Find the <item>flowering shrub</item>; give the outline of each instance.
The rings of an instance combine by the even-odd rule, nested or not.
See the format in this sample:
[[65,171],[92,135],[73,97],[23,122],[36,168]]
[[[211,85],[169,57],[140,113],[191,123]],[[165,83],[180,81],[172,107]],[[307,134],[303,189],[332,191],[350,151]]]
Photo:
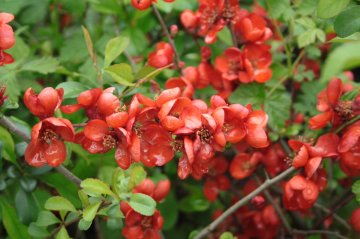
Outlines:
[[0,0],[1,9],[0,18],[0,149],[1,153],[0,170],[0,230],[6,238],[115,238],[138,239],[217,238],[221,239],[242,238],[357,238],[360,234],[360,179],[360,97],[359,87],[360,47],[360,7],[358,1],[342,0],[292,1],[182,0],[66,1],[19,1],[15,3]]

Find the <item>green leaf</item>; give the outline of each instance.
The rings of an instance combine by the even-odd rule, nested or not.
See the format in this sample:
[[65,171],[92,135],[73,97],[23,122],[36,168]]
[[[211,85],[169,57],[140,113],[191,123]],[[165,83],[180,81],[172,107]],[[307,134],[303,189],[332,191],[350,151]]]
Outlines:
[[329,18],[333,17],[337,15],[348,5],[350,0],[319,0],[317,8],[317,16],[321,18]]
[[19,239],[30,239],[30,237],[27,231],[28,231],[27,227],[20,222],[15,210],[14,207],[7,202],[4,197],[0,197],[0,206],[2,214],[2,222],[7,233],[10,238]]
[[130,191],[136,186],[142,182],[146,177],[146,172],[142,166],[137,164],[137,165],[132,166],[130,169],[130,178],[128,186],[128,190]]
[[130,38],[126,37],[119,36],[108,41],[108,42],[105,49],[105,56],[104,67],[106,67],[110,65],[128,46],[130,42]]
[[331,77],[335,76],[345,70],[351,69],[360,66],[360,41],[351,42],[345,43],[338,47],[333,51],[328,56],[322,69],[320,82],[325,82],[329,81]]
[[58,67],[59,67],[59,63],[57,59],[50,57],[42,57],[42,58],[29,61],[24,64],[21,68],[21,70],[26,71],[39,72],[37,73],[46,74],[55,72]]
[[236,90],[230,95],[229,100],[230,102],[234,103],[238,103],[244,105],[250,104],[258,106],[263,104],[264,99],[266,95],[265,89],[264,85],[256,83],[252,83],[248,84],[244,84],[236,88]]
[[160,211],[164,219],[164,221],[163,230],[167,230],[172,228],[175,226],[178,219],[179,211],[178,213],[177,203],[177,199],[176,199],[174,191],[170,191],[165,201],[159,204],[158,203],[158,208]]
[[59,196],[55,196],[48,199],[45,204],[45,209],[55,211],[76,211],[76,209],[72,203],[67,199],[63,197]]
[[133,193],[135,194],[131,194],[129,202],[129,206],[130,205],[132,209],[141,214],[146,216],[150,216],[154,214],[156,203],[154,199],[147,195],[139,193]]
[[65,226],[62,226],[60,230],[57,234],[55,238],[56,239],[70,239],[70,238],[66,229]]
[[36,222],[36,225],[39,226],[47,227],[47,226],[59,223],[60,221],[52,212],[46,211],[41,211],[38,216],[38,218]]
[[336,18],[334,24],[334,29],[338,36],[342,37],[346,37],[351,35],[356,32],[360,32],[360,6],[355,6],[350,8],[349,8],[339,14]]
[[32,224],[31,222],[28,228],[28,232],[30,236],[37,238],[44,238],[49,237],[50,233],[47,231],[45,227],[38,226],[37,224],[33,222]]
[[276,90],[271,94],[267,94],[266,98],[264,102],[264,111],[268,114],[269,118],[269,125],[273,130],[278,131],[282,130],[285,126],[285,122],[289,119],[290,115],[291,97],[289,93],[287,91],[283,90]]
[[352,191],[355,195],[356,196],[356,200],[359,204],[360,202],[360,180],[358,180],[354,182],[352,186]]
[[78,224],[79,229],[85,231],[89,229],[92,223],[92,221],[87,221],[83,219],[81,219]]
[[79,94],[87,89],[84,84],[78,82],[72,81],[66,81],[68,82],[63,82],[56,86],[56,89],[63,88],[64,90],[64,99],[72,98],[76,98]]
[[219,239],[236,239],[236,236],[235,238],[231,232],[225,232],[223,233],[222,233]]
[[223,28],[217,35],[220,40],[227,45],[232,45],[232,39],[230,31],[228,28]]
[[17,164],[16,159],[15,151],[15,147],[14,142],[11,135],[8,131],[1,127],[0,128],[0,141],[2,141],[3,145],[3,150],[2,154],[5,159],[10,161],[15,164]]
[[325,40],[325,33],[320,29],[316,28],[312,28],[302,33],[298,36],[297,41],[299,47],[302,48],[313,43],[315,43],[317,38],[321,41],[324,42]]
[[272,17],[277,19],[282,18],[287,21],[291,19],[294,15],[294,12],[290,4],[290,0],[267,0],[266,2],[269,12],[269,13]]
[[82,25],[82,29],[86,44],[89,54],[91,58],[94,63],[96,62],[96,56],[94,50],[92,41],[88,30],[83,26]]
[[114,195],[109,186],[100,180],[91,178],[89,178],[84,180],[83,180],[80,185],[83,188],[84,192],[91,196],[97,196],[102,194],[115,196]]
[[101,202],[98,202],[91,204],[87,207],[85,209],[83,213],[83,219],[90,222],[94,219],[101,204]]
[[132,74],[132,69],[130,65],[123,63],[118,64],[112,65],[106,68],[104,68],[104,71],[110,75],[114,81],[122,85],[131,86],[135,84],[131,83],[134,79],[133,72]]
[[82,205],[84,208],[88,206],[90,204],[89,201],[87,194],[82,190],[79,190],[78,193],[80,199],[82,203]]

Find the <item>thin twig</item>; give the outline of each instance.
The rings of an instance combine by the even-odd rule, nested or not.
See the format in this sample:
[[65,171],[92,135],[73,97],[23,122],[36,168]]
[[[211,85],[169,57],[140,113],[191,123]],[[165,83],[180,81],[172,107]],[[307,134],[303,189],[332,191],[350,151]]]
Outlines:
[[[277,214],[282,222],[284,226],[284,227],[288,233],[291,233],[292,229],[284,213],[277,202],[275,201],[267,189],[265,189],[264,192],[263,192],[266,198],[274,208]],[[255,179],[258,185],[261,185],[261,181],[259,177],[256,174]],[[269,178],[266,180],[270,180]]]
[[[333,213],[333,216],[334,220],[338,221],[341,224],[348,230],[351,230],[351,228],[347,221],[346,221],[335,213]],[[328,214],[331,213],[331,210],[318,203],[315,203],[314,206],[315,207],[319,209]]]
[[207,234],[211,232],[228,217],[238,210],[241,206],[245,205],[248,202],[254,197],[262,192],[272,185],[280,181],[287,176],[296,171],[296,169],[292,167],[273,178],[265,181],[264,183],[255,190],[234,204],[229,208],[219,217],[202,230],[200,232],[194,239],[199,239],[204,238]]
[[71,172],[66,168],[64,166],[60,165],[61,166],[55,167],[55,170],[62,174],[68,179],[74,183],[78,186],[80,186],[81,182],[82,182],[81,179],[80,179]]
[[169,43],[172,47],[174,52],[175,58],[175,66],[177,70],[180,70],[180,63],[181,61],[174,42],[162,17],[156,6],[153,3],[152,5],[152,9],[158,20],[165,34],[168,39]]
[[297,229],[293,230],[293,234],[306,235],[304,236],[313,235],[317,235],[315,234],[322,235],[328,235],[336,237],[342,239],[347,239],[349,238],[342,235],[338,232],[337,231],[319,230],[295,230]]
[[338,128],[336,130],[334,133],[336,133],[336,134],[340,132],[348,126],[354,123],[359,120],[360,120],[360,115],[358,115],[356,116],[347,122],[346,122],[343,124]]
[[[26,142],[28,143],[31,141],[31,137],[25,132],[21,130],[12,122],[7,118],[7,117],[4,116],[0,117],[0,125],[4,126],[9,132],[20,137],[21,138]],[[63,166],[59,166],[54,169],[61,173],[67,178],[71,181],[75,183],[76,185],[80,185],[81,181],[78,177],[73,174],[67,169]]]
[[4,116],[3,115],[0,119],[0,125],[4,126],[9,132],[21,138],[26,142],[28,143],[32,140],[31,139],[30,135],[25,132],[21,130],[12,122],[6,117]]

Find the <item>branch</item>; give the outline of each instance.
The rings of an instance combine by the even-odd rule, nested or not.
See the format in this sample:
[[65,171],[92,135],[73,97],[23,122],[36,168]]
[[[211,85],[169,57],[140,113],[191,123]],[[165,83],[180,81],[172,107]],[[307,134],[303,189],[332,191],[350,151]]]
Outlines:
[[12,122],[7,118],[8,117],[3,116],[1,117],[0,118],[0,125],[4,126],[9,132],[21,138],[26,142],[29,143],[31,141],[31,137],[26,133],[22,131]]
[[292,167],[285,171],[275,177],[274,178],[265,180],[265,182],[255,190],[237,202],[229,208],[219,217],[202,230],[200,232],[194,239],[199,239],[204,238],[207,234],[211,232],[228,217],[238,210],[241,206],[245,205],[248,202],[254,197],[262,192],[272,185],[280,181],[287,176],[296,171],[296,169]]
[[80,186],[80,185],[82,181],[70,171],[66,168],[64,166],[60,165],[61,166],[55,167],[55,170],[62,174],[68,179],[74,183],[78,186]]
[[360,119],[360,115],[358,115],[354,117],[350,120],[340,126],[335,132],[336,134],[340,132],[348,126],[354,123]]
[[[348,230],[351,230],[351,228],[349,224],[343,219],[335,213],[333,213],[334,220],[338,221],[341,224]],[[331,214],[332,212],[331,210],[325,207],[318,203],[315,203],[314,206],[315,207],[319,209],[328,214]]]
[[[274,199],[269,192],[269,190],[265,189],[264,192],[263,192],[266,198],[274,208],[277,214],[282,222],[284,227],[288,233],[291,233],[292,229],[284,213],[277,202]],[[256,176],[255,179],[258,185],[261,185],[261,182],[258,176]],[[268,178],[267,176],[267,180],[269,180]]]
[[323,235],[328,235],[336,237],[342,239],[348,239],[348,237],[342,236],[339,232],[335,231],[319,230],[296,230],[296,229],[292,231],[294,232],[292,233],[296,234],[305,235],[305,236],[310,235],[314,235],[318,234]]
[[165,34],[168,39],[169,43],[172,47],[174,51],[175,57],[175,66],[178,71],[180,68],[180,61],[181,61],[178,53],[176,49],[176,47],[172,37],[171,36],[163,19],[160,13],[154,4],[152,4],[152,9],[158,20]]
[[[0,125],[1,125],[7,129],[8,129],[9,132],[21,138],[26,142],[29,143],[31,140],[31,136],[26,133],[22,131],[12,122],[7,118],[8,117],[3,116],[1,117],[0,118]],[[56,167],[55,170],[61,173],[67,178],[74,183],[79,186],[81,182],[81,179],[80,179],[63,166],[58,166],[60,167]]]

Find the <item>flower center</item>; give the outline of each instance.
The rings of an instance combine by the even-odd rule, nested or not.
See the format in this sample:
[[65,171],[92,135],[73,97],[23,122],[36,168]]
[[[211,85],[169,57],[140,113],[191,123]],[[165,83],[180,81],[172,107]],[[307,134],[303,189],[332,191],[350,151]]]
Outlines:
[[197,131],[198,136],[199,136],[201,141],[205,143],[211,143],[213,138],[213,137],[211,133],[207,128],[203,127]]
[[47,129],[43,131],[41,138],[48,144],[50,144],[52,141],[53,140],[58,138],[58,136],[54,131],[50,129]]
[[178,152],[182,152],[182,151],[184,148],[184,144],[182,140],[174,140],[176,141],[172,142],[172,145],[173,151]]
[[152,217],[145,216],[141,221],[141,223],[142,227],[147,228],[151,228],[152,224]]
[[351,101],[340,101],[337,105],[334,110],[343,121],[345,121],[351,119],[353,116],[353,112],[352,105]]
[[108,148],[115,148],[117,144],[117,142],[115,138],[113,136],[109,135],[105,135],[103,139],[104,139],[103,141],[103,145]]

